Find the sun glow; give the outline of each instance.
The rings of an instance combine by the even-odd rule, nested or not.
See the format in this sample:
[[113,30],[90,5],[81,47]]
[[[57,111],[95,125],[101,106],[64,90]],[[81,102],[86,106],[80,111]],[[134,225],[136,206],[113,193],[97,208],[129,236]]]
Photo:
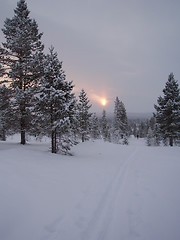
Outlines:
[[102,106],[106,106],[107,104],[107,100],[105,98],[101,98],[101,100],[100,101]]
[[103,96],[104,97],[100,96],[96,95],[97,94],[93,94],[92,97],[93,100],[97,103],[104,107],[108,104],[108,102],[107,98]]

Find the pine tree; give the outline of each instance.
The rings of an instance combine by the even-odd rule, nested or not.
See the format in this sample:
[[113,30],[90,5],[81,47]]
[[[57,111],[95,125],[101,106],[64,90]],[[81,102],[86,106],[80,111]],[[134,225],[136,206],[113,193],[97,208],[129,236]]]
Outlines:
[[90,116],[91,118],[92,113],[89,112],[89,110],[91,107],[91,105],[86,93],[84,90],[85,89],[82,89],[79,95],[78,109],[78,113],[79,129],[82,141],[83,142],[88,139],[88,135],[90,131]]
[[54,48],[52,46],[49,50],[49,54],[46,55],[44,63],[44,75],[41,79],[39,91],[36,95],[37,102],[36,111],[38,114],[40,122],[40,127],[43,131],[51,136],[51,149],[52,153],[57,153],[58,149],[59,150],[66,154],[69,149],[70,151],[70,141],[69,136],[71,128],[71,121],[73,120],[73,116],[75,100],[74,94],[72,94],[73,87],[72,82],[67,82],[65,74],[62,68],[62,64],[59,60],[56,52],[54,52]]
[[19,125],[21,133],[21,144],[26,144],[25,133],[28,129],[29,123],[29,119],[31,102],[37,82],[38,82],[42,74],[42,66],[41,64],[43,56],[43,49],[44,47],[41,42],[42,33],[38,33],[38,26],[35,20],[31,19],[29,16],[30,12],[27,7],[25,0],[19,0],[16,8],[14,11],[14,17],[11,19],[7,18],[4,23],[4,28],[2,29],[6,42],[1,44],[4,45],[0,49],[0,63],[3,70],[8,75],[8,79],[9,85],[12,90],[14,94],[14,115],[19,116]]
[[101,134],[104,141],[109,141],[110,143],[111,139],[110,133],[110,129],[107,119],[106,112],[104,109],[102,113],[101,124]]
[[131,135],[133,135],[133,136],[138,138],[138,129],[136,120],[129,120],[129,125],[128,123],[129,126]]
[[157,123],[155,123],[153,131],[154,140],[154,144],[155,146],[159,146],[161,142],[161,137],[159,129],[159,124]]
[[173,73],[171,73],[168,78],[168,80],[163,91],[164,96],[162,97],[160,96],[157,101],[158,105],[154,105],[156,111],[155,115],[156,119],[156,121],[159,125],[160,131],[163,137],[165,143],[167,138],[168,140],[169,138],[169,145],[173,147],[174,140],[180,136],[180,92],[178,83],[174,78],[174,77]]
[[149,127],[152,131],[153,143],[154,146],[159,146],[160,144],[161,137],[160,134],[159,129],[159,125],[156,121],[156,119],[153,115],[153,118],[152,116],[148,122],[147,120],[147,130],[148,128],[147,134],[147,138],[149,133]]
[[73,103],[72,105],[73,107],[71,111],[72,113],[70,118],[71,126],[71,138],[74,145],[76,145],[79,141],[79,125],[78,116],[79,118],[78,111],[78,102],[77,98],[73,95]]
[[[5,75],[5,70],[2,64],[0,62],[0,78],[2,77],[3,77],[4,73]],[[0,83],[0,84],[4,83],[3,79],[2,80],[0,79]],[[1,52],[1,46],[0,48],[0,54]],[[0,61],[1,59],[1,54],[0,56]]]
[[141,138],[145,138],[147,136],[148,130],[148,126],[147,121],[143,120],[142,119],[138,127],[139,137]]
[[116,143],[120,143],[120,141],[122,138],[121,123],[121,116],[120,101],[118,97],[117,96],[115,100],[114,113],[113,128],[113,141]]
[[[115,102],[114,113],[113,130],[113,138],[115,143],[120,143],[122,138],[123,139],[126,135],[127,138],[128,132],[128,124],[126,110],[124,105],[122,101],[120,101],[118,97],[116,97]],[[126,142],[128,141],[124,141],[122,142]]]
[[100,137],[99,122],[98,118],[95,113],[94,113],[92,117],[91,124],[91,135],[93,139],[98,139]]
[[124,103],[121,101],[120,102],[120,107],[121,113],[120,115],[121,129],[123,136],[123,137],[128,135],[128,123],[126,111]]
[[154,145],[154,140],[153,131],[151,127],[149,127],[148,130],[147,136],[146,140],[147,146],[151,146]]
[[6,139],[7,131],[8,133],[10,129],[11,117],[12,117],[10,103],[10,92],[8,88],[4,85],[3,85],[1,86],[0,87],[0,136],[1,140],[5,141]]

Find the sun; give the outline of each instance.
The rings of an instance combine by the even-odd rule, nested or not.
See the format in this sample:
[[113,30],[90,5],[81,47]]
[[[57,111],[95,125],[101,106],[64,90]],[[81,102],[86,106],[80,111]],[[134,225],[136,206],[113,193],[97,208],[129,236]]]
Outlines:
[[100,95],[93,94],[92,97],[93,100],[97,103],[104,107],[109,103],[109,102],[105,96],[103,95],[100,96]]
[[101,98],[101,100],[100,101],[102,106],[106,106],[107,104],[107,99],[105,98]]

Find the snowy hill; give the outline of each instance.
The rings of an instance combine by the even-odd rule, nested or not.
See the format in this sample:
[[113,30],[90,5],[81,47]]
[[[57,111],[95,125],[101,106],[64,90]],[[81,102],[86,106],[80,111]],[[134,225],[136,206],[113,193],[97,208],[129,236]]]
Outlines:
[[146,147],[143,140],[131,139],[129,146],[116,145],[99,141],[80,144],[73,148],[71,157],[51,154],[48,150],[48,143],[33,143],[23,146],[13,142],[0,142],[0,240],[134,240],[138,239],[145,240],[180,240],[180,230],[179,226],[180,220],[180,190],[179,186],[180,180],[180,147]]

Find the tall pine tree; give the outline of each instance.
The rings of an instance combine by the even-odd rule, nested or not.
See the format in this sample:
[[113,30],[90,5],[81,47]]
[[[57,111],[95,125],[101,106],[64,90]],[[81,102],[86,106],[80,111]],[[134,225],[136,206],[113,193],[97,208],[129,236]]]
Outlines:
[[173,73],[170,73],[164,89],[163,90],[163,98],[161,95],[157,100],[158,105],[154,105],[154,106],[156,110],[155,117],[156,117],[156,121],[159,125],[159,129],[164,139],[164,141],[169,138],[169,145],[173,147],[174,141],[174,140],[180,136],[180,92],[178,83],[174,78],[174,77]]
[[104,141],[108,141],[111,142],[110,128],[108,122],[106,112],[107,111],[103,110],[101,120],[101,127],[100,125],[101,130],[101,134]]
[[[73,115],[75,100],[74,94],[72,92],[73,87],[72,82],[67,82],[65,74],[62,68],[62,64],[59,60],[56,52],[55,52],[53,47],[51,47],[48,54],[46,55],[44,65],[44,75],[41,79],[39,91],[36,95],[38,101],[37,104],[36,112],[39,116],[40,124],[41,131],[45,131],[47,133],[51,136],[51,149],[52,153],[57,153],[58,150],[66,152],[65,148],[67,147],[69,148],[67,145],[67,138],[66,141],[66,145],[64,142],[64,138],[65,134],[69,133],[71,125],[71,121],[73,120]],[[58,148],[61,147],[61,149]]]
[[87,140],[89,132],[90,132],[90,118],[92,114],[92,113],[89,112],[89,110],[91,107],[91,105],[86,93],[84,90],[85,89],[82,89],[79,95],[78,109],[78,113],[79,129],[82,141],[83,143],[86,139]]
[[126,138],[128,133],[128,124],[126,110],[124,105],[122,101],[120,101],[118,97],[116,97],[115,102],[114,113],[113,130],[113,138],[116,143],[120,143],[121,141],[121,139]]
[[8,88],[4,85],[0,86],[0,139],[4,141],[6,140],[6,136],[10,129],[11,129],[11,125],[12,115],[10,103],[10,94],[11,94]]
[[21,145],[26,143],[25,133],[27,130],[29,123],[30,106],[35,87],[40,78],[42,74],[42,68],[41,61],[43,57],[43,49],[44,47],[41,42],[42,33],[39,33],[38,28],[37,22],[29,17],[30,12],[27,7],[25,0],[19,0],[12,19],[7,18],[4,23],[4,28],[2,29],[6,42],[2,43],[2,47],[0,47],[0,63],[8,76],[9,85],[12,90],[14,94],[14,110],[16,110],[15,115],[19,117],[19,124],[21,135]]
[[100,137],[99,122],[98,118],[95,113],[92,115],[91,124],[91,135],[93,139],[98,139]]

